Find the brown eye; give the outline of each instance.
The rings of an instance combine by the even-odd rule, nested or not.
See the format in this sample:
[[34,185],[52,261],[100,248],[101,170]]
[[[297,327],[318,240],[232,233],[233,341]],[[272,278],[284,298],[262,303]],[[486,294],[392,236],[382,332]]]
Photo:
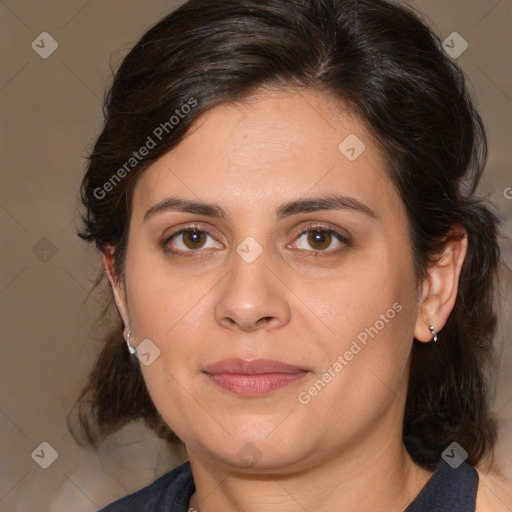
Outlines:
[[332,239],[332,234],[324,230],[310,230],[307,239],[309,244],[314,248],[318,250],[323,250],[329,247]]
[[[171,252],[196,252],[200,249],[218,247],[213,239],[206,231],[194,228],[188,228],[180,231],[168,238],[165,244]],[[213,241],[207,246],[206,244],[209,237]]]
[[[301,230],[297,235],[296,244],[299,249],[309,252],[316,252],[335,253],[350,245],[349,241],[342,235],[336,231],[322,226],[310,226]],[[302,238],[304,241],[300,242]]]
[[198,249],[204,244],[206,237],[204,232],[196,230],[190,230],[182,232],[183,237],[182,239],[185,246],[190,249]]

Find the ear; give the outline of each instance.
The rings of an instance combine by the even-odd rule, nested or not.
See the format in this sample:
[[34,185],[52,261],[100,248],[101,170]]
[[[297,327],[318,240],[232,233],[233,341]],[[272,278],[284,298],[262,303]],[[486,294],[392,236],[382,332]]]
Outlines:
[[417,318],[415,327],[414,336],[420,342],[430,342],[433,336],[429,329],[432,324],[437,334],[443,328],[454,306],[457,295],[460,272],[467,252],[467,231],[461,227],[456,227],[450,233],[450,238],[446,243],[439,261],[428,270],[428,274],[423,283]]
[[114,248],[109,246],[103,254],[103,260],[105,271],[111,285],[116,306],[124,325],[124,334],[126,339],[130,324],[130,321],[128,311],[127,296],[125,287],[123,282],[116,274],[114,270]]

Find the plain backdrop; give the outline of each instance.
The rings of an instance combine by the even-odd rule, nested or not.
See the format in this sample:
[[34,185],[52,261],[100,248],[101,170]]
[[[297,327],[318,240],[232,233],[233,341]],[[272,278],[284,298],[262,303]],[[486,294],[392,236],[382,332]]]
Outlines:
[[[99,331],[93,327],[100,310],[99,296],[89,293],[101,264],[99,256],[76,237],[78,188],[85,169],[85,158],[102,125],[101,100],[110,81],[109,63],[116,66],[145,30],[178,5],[171,1],[102,0],[3,0],[0,4],[0,111],[1,115],[0,266],[1,355],[0,364],[0,511],[92,512],[115,499],[148,484],[186,458],[184,452],[173,450],[138,423],[132,424],[107,441],[98,454],[79,448],[68,432],[65,419],[74,404],[100,346]],[[511,149],[512,87],[510,56],[512,49],[512,0],[418,0],[411,3],[423,10],[442,39],[457,31],[469,45],[457,59],[467,75],[488,133],[490,154],[481,190],[498,206],[504,224],[502,246],[508,265],[512,259],[511,229],[512,195]],[[512,474],[512,367],[510,273],[505,275],[500,293],[503,308],[497,344],[501,357],[494,409],[500,421],[497,464],[510,478]],[[46,469],[40,467],[41,451],[56,460]],[[512,510],[512,502],[503,496],[503,510]],[[52,44],[59,47],[45,59],[40,55],[52,49]],[[493,488],[492,474],[485,484]]]

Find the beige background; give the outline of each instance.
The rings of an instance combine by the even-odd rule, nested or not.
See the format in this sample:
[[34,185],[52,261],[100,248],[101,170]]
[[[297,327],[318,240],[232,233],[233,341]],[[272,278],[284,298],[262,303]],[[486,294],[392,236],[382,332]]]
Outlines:
[[[0,511],[92,512],[111,501],[149,483],[184,459],[184,453],[174,453],[139,424],[132,425],[110,440],[97,455],[77,447],[67,430],[65,418],[74,403],[98,349],[97,330],[92,329],[99,310],[98,296],[87,296],[100,263],[98,256],[75,236],[77,193],[88,150],[101,125],[101,99],[110,80],[109,60],[114,67],[147,27],[169,12],[176,3],[160,0],[142,3],[134,0],[79,0],[67,1],[3,0],[0,4],[1,73],[0,78],[1,148],[0,229],[1,238],[0,267],[1,354],[0,387]],[[471,81],[489,135],[490,157],[482,190],[498,207],[505,224],[502,245],[508,264],[512,261],[511,225],[512,199],[505,199],[506,187],[512,187],[511,150],[512,79],[510,71],[512,0],[418,0],[413,3],[429,16],[442,39],[456,30],[470,45],[458,59]],[[497,344],[501,352],[498,388],[494,408],[501,423],[497,466],[512,479],[512,407],[511,278],[509,272],[503,279],[501,331]],[[47,32],[58,42],[58,50],[45,60],[30,47],[40,33]],[[58,459],[47,469],[42,469],[30,455],[43,442],[48,442],[58,453]],[[512,510],[512,502],[493,473],[485,475],[484,484],[496,494],[501,510]]]

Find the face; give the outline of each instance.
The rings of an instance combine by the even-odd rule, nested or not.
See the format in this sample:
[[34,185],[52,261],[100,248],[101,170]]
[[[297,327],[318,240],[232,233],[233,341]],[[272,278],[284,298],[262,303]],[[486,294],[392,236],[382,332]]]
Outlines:
[[[418,307],[406,214],[400,198],[387,177],[382,158],[364,125],[337,101],[312,91],[262,91],[241,104],[226,104],[210,110],[196,121],[185,140],[145,171],[135,187],[127,253],[125,288],[118,288],[117,303],[124,320],[132,332],[131,343],[136,347],[145,340],[147,364],[140,364],[148,390],[162,417],[184,442],[190,454],[206,457],[233,468],[256,463],[258,468],[302,468],[365,445],[381,446],[392,432],[401,433],[409,357]],[[215,208],[184,208],[170,199],[215,204]]]

